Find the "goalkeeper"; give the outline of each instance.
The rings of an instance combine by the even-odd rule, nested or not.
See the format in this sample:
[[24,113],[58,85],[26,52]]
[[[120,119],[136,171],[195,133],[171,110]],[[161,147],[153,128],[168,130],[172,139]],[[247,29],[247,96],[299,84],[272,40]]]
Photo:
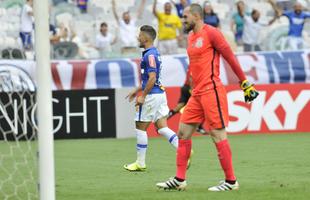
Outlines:
[[181,117],[178,134],[179,139],[176,157],[176,165],[177,169],[174,177],[164,182],[157,183],[157,187],[165,189],[173,189],[182,190],[186,188],[186,174],[187,162],[191,154],[192,144],[191,136],[201,123],[206,123],[210,129],[209,133],[215,145],[218,154],[218,158],[225,176],[225,178],[217,185],[209,187],[208,191],[226,191],[239,189],[239,185],[233,169],[232,154],[225,127],[228,125],[228,107],[226,91],[220,78],[220,55],[226,60],[239,79],[241,88],[244,92],[244,96],[245,102],[252,102],[258,95],[258,93],[251,83],[247,81],[239,63],[228,44],[219,30],[211,26],[204,24],[203,20],[204,12],[202,7],[198,4],[192,4],[184,9],[183,14],[185,30],[189,32],[187,52],[189,59],[189,71],[193,84],[192,93]]
[[[188,71],[186,75],[186,80],[184,84],[181,88],[181,92],[180,97],[178,103],[174,108],[169,111],[168,118],[169,119],[175,115],[175,114],[179,113],[183,113],[183,109],[184,110],[187,103],[191,95],[190,77]],[[202,126],[202,124],[200,124],[196,131],[199,133],[203,134],[207,134],[207,133]]]

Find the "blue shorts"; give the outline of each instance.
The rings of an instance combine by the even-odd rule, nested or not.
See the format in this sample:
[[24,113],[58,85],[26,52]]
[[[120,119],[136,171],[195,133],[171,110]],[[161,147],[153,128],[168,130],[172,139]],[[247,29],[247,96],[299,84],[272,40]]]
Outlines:
[[235,40],[238,45],[241,45],[242,43],[242,39],[243,31],[241,30],[242,31],[237,31],[235,34]]
[[20,32],[20,36],[22,41],[23,47],[23,48],[28,50],[31,49],[32,49],[32,37],[31,32]]

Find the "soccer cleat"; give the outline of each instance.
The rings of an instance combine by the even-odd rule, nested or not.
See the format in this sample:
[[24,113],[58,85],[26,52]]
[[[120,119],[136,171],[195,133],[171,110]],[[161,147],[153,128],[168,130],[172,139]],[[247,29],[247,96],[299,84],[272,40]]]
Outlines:
[[189,169],[191,165],[192,159],[192,155],[193,157],[194,152],[195,151],[191,150],[190,156],[187,163],[187,169]]
[[236,180],[235,184],[231,184],[226,182],[227,181],[220,181],[219,185],[208,188],[209,191],[216,192],[224,191],[237,190],[239,189],[239,184]]
[[168,178],[170,179],[165,182],[161,182],[156,184],[156,185],[159,189],[170,190],[176,190],[181,191],[185,190],[186,186],[187,186],[187,184],[185,180],[181,182],[177,180],[174,178]]
[[134,172],[135,171],[145,171],[146,169],[146,167],[142,167],[136,162],[129,164],[125,164],[124,167],[126,170]]

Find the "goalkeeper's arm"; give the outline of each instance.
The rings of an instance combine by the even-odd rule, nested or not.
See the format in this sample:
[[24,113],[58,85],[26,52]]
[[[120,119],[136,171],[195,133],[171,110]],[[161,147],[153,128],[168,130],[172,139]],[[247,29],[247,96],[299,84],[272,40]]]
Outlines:
[[223,56],[225,59],[230,65],[232,69],[239,79],[240,81],[240,86],[241,88],[244,92],[244,97],[246,103],[251,102],[259,95],[258,91],[254,88],[254,84],[251,83],[247,80],[245,75],[241,68],[241,67],[237,59],[228,46],[228,49],[226,46],[226,50],[223,50],[223,52],[226,52]]
[[237,59],[230,49],[231,48],[226,48],[227,51],[223,51],[225,52],[229,52],[231,53],[226,53],[223,56],[225,59],[230,65],[232,69],[239,79],[241,88],[244,92],[244,99],[246,103],[251,102],[259,95],[258,91],[254,88],[254,84],[251,83],[247,80],[245,75],[241,68],[241,67]]
[[251,83],[247,80],[245,75],[241,68],[241,67],[237,59],[232,51],[230,47],[221,33],[221,32],[216,29],[210,29],[208,36],[211,38],[212,44],[214,47],[223,57],[228,63],[238,78],[241,84],[240,86],[244,93],[245,102],[250,102],[254,100],[258,95],[258,93]]

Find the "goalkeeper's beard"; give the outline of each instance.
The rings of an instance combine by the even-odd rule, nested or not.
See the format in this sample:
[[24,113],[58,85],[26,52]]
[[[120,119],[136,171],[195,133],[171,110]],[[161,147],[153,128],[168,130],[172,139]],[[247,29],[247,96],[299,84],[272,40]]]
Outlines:
[[193,23],[185,23],[184,30],[187,34],[188,33],[194,29],[195,25],[195,23],[191,22]]

